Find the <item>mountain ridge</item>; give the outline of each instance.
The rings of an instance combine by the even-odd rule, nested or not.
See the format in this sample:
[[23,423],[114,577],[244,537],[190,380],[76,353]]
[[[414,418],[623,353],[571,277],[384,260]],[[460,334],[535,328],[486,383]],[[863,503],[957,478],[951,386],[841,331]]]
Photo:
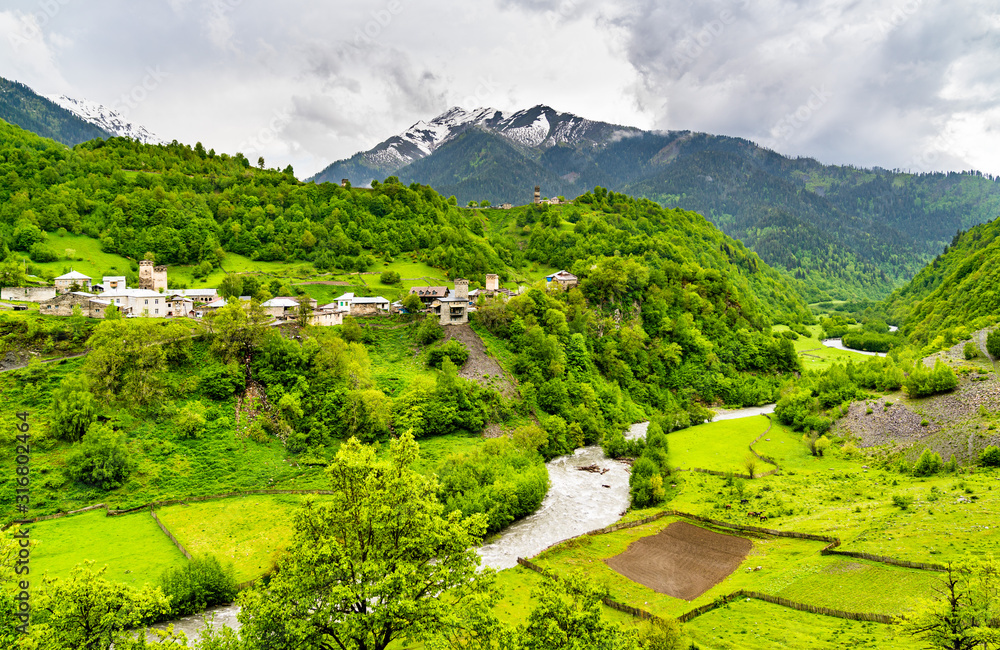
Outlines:
[[[373,179],[397,176],[404,182],[428,183],[464,204],[471,201],[524,204],[531,200],[533,186],[540,185],[544,196],[576,197],[598,186],[701,213],[727,233],[745,243],[782,271],[808,285],[810,302],[838,299],[881,299],[909,280],[946,245],[954,233],[1000,215],[1000,182],[979,172],[911,174],[895,170],[823,164],[811,158],[791,158],[742,138],[687,131],[650,131],[591,120],[540,105],[512,113],[486,108],[471,110],[454,108],[350,158],[334,163],[311,179],[316,182],[348,180],[355,185],[367,185]],[[475,128],[482,133],[463,138]]]

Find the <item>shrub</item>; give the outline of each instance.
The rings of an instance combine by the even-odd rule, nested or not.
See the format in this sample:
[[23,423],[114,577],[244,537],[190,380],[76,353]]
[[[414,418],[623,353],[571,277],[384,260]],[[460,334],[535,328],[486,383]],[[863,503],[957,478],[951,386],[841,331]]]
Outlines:
[[979,355],[979,349],[977,344],[973,342],[967,342],[963,348],[963,355],[966,360],[971,360],[977,358]]
[[909,509],[912,505],[915,499],[911,496],[895,495],[892,498],[893,505],[903,510]]
[[389,285],[393,285],[398,284],[401,280],[399,273],[389,270],[385,270],[380,275],[380,280],[382,284]]
[[135,462],[127,447],[125,433],[116,431],[109,426],[99,423],[93,423],[88,429],[82,440],[69,455],[66,466],[70,477],[81,482],[108,490],[121,487],[135,469]]
[[942,466],[942,461],[940,455],[934,452],[929,449],[925,449],[913,467],[913,474],[916,476],[930,476],[938,473]]
[[428,366],[436,368],[440,368],[444,358],[447,357],[459,368],[468,360],[469,353],[464,344],[457,340],[453,339],[443,345],[430,351],[428,355]]
[[183,438],[199,438],[205,429],[206,420],[202,412],[201,403],[195,402],[194,403],[184,407],[175,416],[174,421],[180,433]]
[[933,368],[929,369],[922,363],[918,362],[910,372],[904,383],[910,397],[922,397],[944,392],[954,389],[958,383],[957,377],[952,369],[946,364],[938,360]]
[[237,594],[237,585],[232,564],[223,567],[215,556],[195,557],[189,564],[164,571],[160,579],[160,585],[165,595],[170,598],[171,615],[179,617],[203,611],[209,607],[232,602]]
[[989,333],[986,340],[986,344],[987,352],[994,358],[1000,357],[1000,328],[997,328]]
[[59,256],[54,252],[40,244],[33,244],[29,250],[29,256],[31,260],[37,263],[42,263],[58,261]]
[[443,338],[444,334],[443,328],[440,324],[439,319],[432,315],[423,319],[417,329],[416,336],[416,340],[423,345],[427,345]]
[[232,363],[226,366],[216,365],[207,367],[201,374],[201,385],[205,394],[215,400],[226,400],[235,393],[244,389],[245,385],[244,375],[238,364]]
[[979,459],[982,465],[985,466],[1000,467],[1000,447],[996,446],[989,446],[981,452]]

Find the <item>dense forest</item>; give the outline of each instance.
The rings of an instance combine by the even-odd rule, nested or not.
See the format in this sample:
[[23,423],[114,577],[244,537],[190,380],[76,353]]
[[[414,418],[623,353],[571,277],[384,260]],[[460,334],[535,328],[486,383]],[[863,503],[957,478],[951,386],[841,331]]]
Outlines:
[[996,323],[1000,316],[1000,219],[981,224],[956,235],[950,244],[908,284],[894,293],[885,303],[886,313],[901,325],[901,329],[916,345],[937,347],[956,343],[976,330]]

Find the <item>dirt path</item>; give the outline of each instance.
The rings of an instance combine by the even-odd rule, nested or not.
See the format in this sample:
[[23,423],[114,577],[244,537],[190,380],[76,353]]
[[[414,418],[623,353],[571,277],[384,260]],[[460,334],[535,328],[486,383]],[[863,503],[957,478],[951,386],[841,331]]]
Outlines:
[[986,344],[986,340],[989,330],[987,329],[981,329],[976,334],[976,338],[980,351],[990,362],[995,363],[997,360],[989,354]]
[[[29,366],[30,357],[16,357],[13,353],[9,353],[2,359],[0,359],[0,372],[10,371],[25,368]],[[89,351],[85,352],[61,357],[42,360],[41,363],[45,364],[58,362],[63,360],[82,357],[88,355]]]
[[458,375],[477,382],[485,386],[492,386],[498,389],[501,394],[508,398],[514,398],[518,396],[518,391],[516,386],[496,360],[489,355],[481,339],[471,328],[468,324],[446,326],[444,342],[455,339],[464,344],[469,351],[469,358]]
[[684,522],[673,522],[659,533],[633,542],[623,553],[605,560],[609,567],[628,578],[661,593],[690,601],[696,598],[736,570],[752,548],[752,542],[745,538],[718,533]]

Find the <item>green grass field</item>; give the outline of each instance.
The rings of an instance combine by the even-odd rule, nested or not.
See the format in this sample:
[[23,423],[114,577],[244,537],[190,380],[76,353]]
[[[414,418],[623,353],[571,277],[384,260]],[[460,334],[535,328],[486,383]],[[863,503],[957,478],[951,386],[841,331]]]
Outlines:
[[751,599],[733,602],[702,615],[685,624],[684,630],[691,640],[704,650],[785,650],[791,648],[808,648],[818,650],[839,650],[843,648],[870,648],[878,650],[914,650],[925,646],[911,638],[897,635],[891,626],[874,623],[858,622],[802,612],[757,600]]
[[[822,327],[819,325],[807,326],[812,335],[808,338],[801,335],[792,343],[804,370],[825,370],[837,363],[843,364],[852,360],[856,362],[865,360],[869,356],[855,352],[826,347],[822,343]],[[776,325],[771,328],[774,333],[789,330],[786,325]]]
[[[685,469],[696,468],[720,471],[747,472],[742,463],[750,453],[748,448],[751,442],[768,428],[770,421],[762,416],[707,423],[673,432],[668,435],[668,441],[671,466]],[[767,471],[774,468],[758,461],[757,472]]]
[[94,282],[99,282],[103,275],[123,275],[128,271],[130,262],[125,258],[116,254],[105,253],[101,249],[99,240],[83,235],[67,234],[62,236],[50,234],[44,246],[58,255],[71,258],[54,262],[34,263],[34,265],[55,276],[59,276],[72,269],[91,277]]
[[31,537],[37,544],[32,550],[31,563],[32,573],[47,573],[52,576],[67,577],[73,567],[86,560],[94,560],[96,567],[107,566],[106,578],[133,585],[154,584],[165,569],[186,564],[186,559],[162,532],[147,511],[116,517],[107,517],[102,509],[81,514],[42,522],[31,525]]
[[214,554],[224,563],[233,562],[238,582],[256,578],[265,573],[292,539],[294,514],[308,498],[322,500],[323,496],[289,495],[259,495],[168,506],[157,511],[158,516],[171,532],[192,555]]
[[774,585],[764,592],[799,602],[836,609],[887,614],[898,614],[912,607],[919,598],[932,596],[933,588],[941,583],[941,573],[915,570],[858,560],[848,557],[831,555],[815,557],[789,568],[775,582],[787,582],[787,586],[776,590]]

